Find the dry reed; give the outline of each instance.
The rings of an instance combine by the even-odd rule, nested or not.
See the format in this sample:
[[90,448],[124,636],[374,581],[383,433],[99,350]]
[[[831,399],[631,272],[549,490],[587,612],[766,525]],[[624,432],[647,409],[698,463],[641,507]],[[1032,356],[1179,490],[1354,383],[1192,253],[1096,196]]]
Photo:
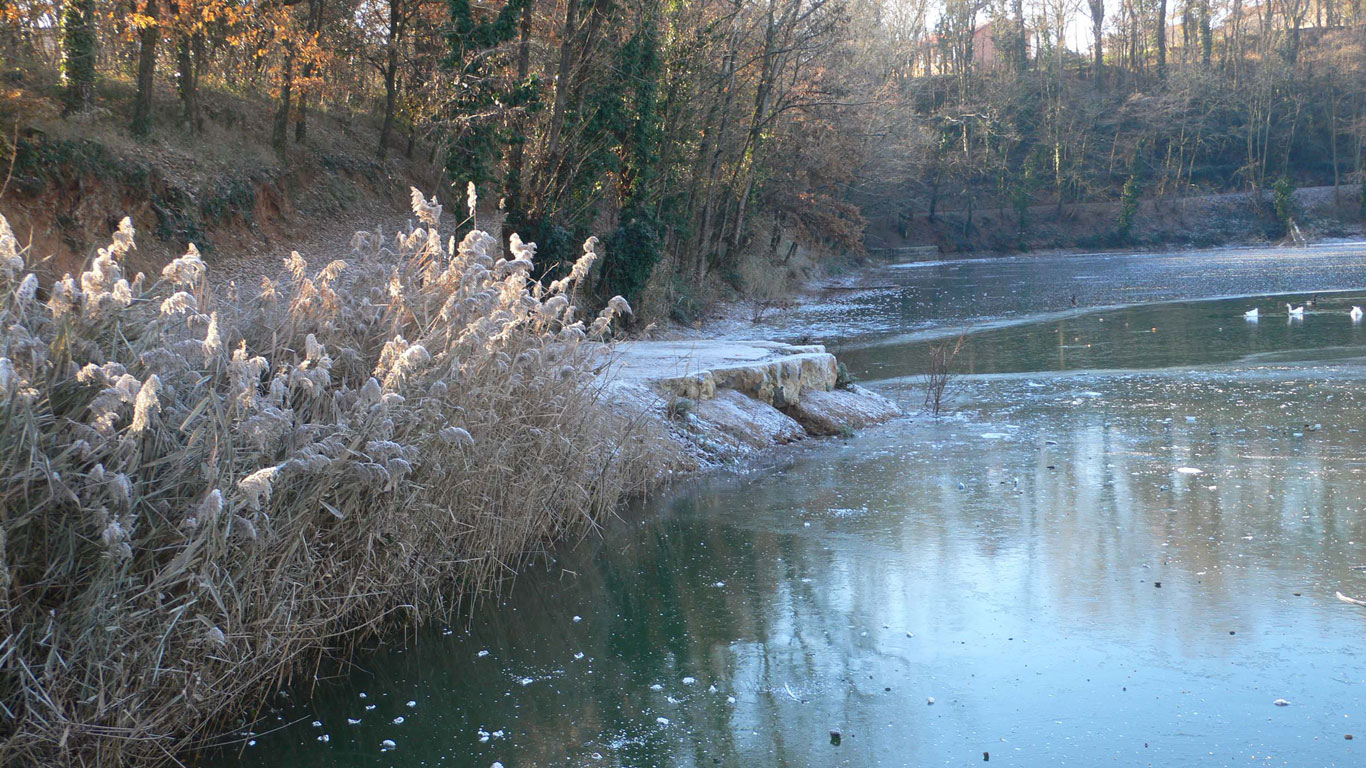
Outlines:
[[79,279],[68,276],[41,292],[7,223],[0,218],[0,685],[0,765],[103,765],[162,761],[215,735],[323,652],[341,652],[387,627],[450,613],[518,569],[526,556],[560,537],[595,526],[625,493],[644,487],[658,472],[651,439],[600,402],[601,343],[623,301],[587,323],[577,320],[573,297],[597,253],[594,239],[568,278],[544,288],[529,276],[535,247],[513,238],[510,258],[496,258],[497,241],[479,230],[442,243],[439,205],[412,191],[419,228],[390,238],[359,232],[349,262],[333,261],[316,271],[295,253],[284,277],[246,298],[231,284],[216,294],[194,247],[154,279],[125,277],[119,260],[136,245],[127,219]]
[[926,391],[923,408],[936,418],[941,412],[948,387],[953,377],[953,365],[965,342],[966,334],[961,334],[955,340],[936,342],[929,344],[929,367],[924,377]]

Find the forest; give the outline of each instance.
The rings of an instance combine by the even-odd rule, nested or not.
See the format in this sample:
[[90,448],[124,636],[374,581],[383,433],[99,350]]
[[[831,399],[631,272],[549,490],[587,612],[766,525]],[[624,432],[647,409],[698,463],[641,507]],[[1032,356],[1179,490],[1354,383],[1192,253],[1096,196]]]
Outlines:
[[[636,302],[653,282],[659,305],[683,316],[707,279],[755,285],[801,250],[819,255],[858,253],[869,222],[906,236],[914,223],[957,211],[964,235],[972,235],[974,211],[994,210],[1013,225],[987,244],[1008,250],[1042,207],[1104,202],[1115,205],[1109,240],[1123,245],[1140,199],[1332,185],[1337,204],[1359,209],[1366,119],[1366,25],[1360,0],[1008,0],[696,0],[512,0],[490,3],[450,0],[4,0],[6,88],[48,89],[69,117],[93,108],[110,111],[133,137],[171,128],[194,137],[210,121],[231,119],[206,107],[211,92],[244,94],[270,105],[270,134],[257,137],[280,154],[305,141],[317,113],[376,127],[375,157],[402,155],[425,164],[459,196],[471,180],[506,215],[506,230],[536,241],[539,272],[557,277],[589,233],[607,235],[598,298],[620,294]],[[939,232],[940,247],[975,246]]]

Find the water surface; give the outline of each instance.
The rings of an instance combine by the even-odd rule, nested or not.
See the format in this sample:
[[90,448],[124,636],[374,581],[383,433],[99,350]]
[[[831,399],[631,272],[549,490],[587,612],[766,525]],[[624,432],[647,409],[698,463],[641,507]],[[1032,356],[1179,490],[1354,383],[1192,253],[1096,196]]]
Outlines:
[[[1366,293],[1326,295],[1302,322],[1275,313],[1282,297],[1071,310],[1021,303],[966,339],[950,415],[907,419],[842,440],[813,441],[772,454],[756,467],[696,478],[625,514],[623,522],[523,574],[505,603],[478,611],[469,626],[426,630],[408,647],[379,650],[344,679],[293,692],[246,746],[213,764],[245,766],[573,766],[900,766],[998,764],[1022,766],[1361,765],[1366,610],[1337,601],[1335,592],[1366,596],[1366,470],[1361,411],[1366,402],[1366,338],[1344,313]],[[904,303],[915,291],[947,291],[935,268],[900,271],[902,285],[860,332],[851,332],[842,356],[869,385],[915,408],[929,338],[945,335]],[[1030,272],[1013,263],[965,266],[977,275],[959,288],[962,302],[1007,278],[1030,283]],[[1320,280],[1296,272],[1296,291],[1366,286],[1366,274],[1339,261]],[[1029,294],[1052,292],[1068,265],[1049,261]],[[1254,326],[1240,316],[1251,300],[1267,315]]]
[[[826,292],[822,301],[766,312],[757,324],[744,322],[725,327],[725,335],[736,338],[777,338],[841,344],[915,332],[958,330],[1025,318],[1043,313],[1188,299],[1300,293],[1363,288],[1363,264],[1366,260],[1366,243],[1333,243],[1301,249],[1231,248],[1146,254],[1034,255],[925,262],[881,269],[847,287]],[[1270,301],[1262,311],[1283,311],[1283,306]]]

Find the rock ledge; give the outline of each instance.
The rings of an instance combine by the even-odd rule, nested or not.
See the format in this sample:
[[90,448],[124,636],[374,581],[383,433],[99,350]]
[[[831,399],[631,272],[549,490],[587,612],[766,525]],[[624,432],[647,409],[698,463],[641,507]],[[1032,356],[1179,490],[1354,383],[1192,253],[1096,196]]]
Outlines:
[[702,465],[728,461],[769,446],[788,443],[806,437],[840,435],[899,416],[902,411],[888,399],[859,386],[836,388],[838,361],[820,345],[799,346],[765,341],[641,341],[618,345],[609,375],[609,394],[618,404],[641,411],[646,417],[658,422],[687,455]]

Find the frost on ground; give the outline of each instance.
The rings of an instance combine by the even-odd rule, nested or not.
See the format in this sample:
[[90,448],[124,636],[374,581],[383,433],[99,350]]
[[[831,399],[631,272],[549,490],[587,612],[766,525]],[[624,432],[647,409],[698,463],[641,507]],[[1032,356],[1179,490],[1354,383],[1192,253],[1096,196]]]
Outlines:
[[694,467],[726,462],[772,446],[789,443],[810,436],[840,435],[899,416],[902,411],[891,401],[857,385],[838,386],[837,360],[818,345],[796,346],[770,342],[635,342],[619,345],[605,387],[610,399],[643,420],[655,422],[675,440],[681,454],[692,457]]

